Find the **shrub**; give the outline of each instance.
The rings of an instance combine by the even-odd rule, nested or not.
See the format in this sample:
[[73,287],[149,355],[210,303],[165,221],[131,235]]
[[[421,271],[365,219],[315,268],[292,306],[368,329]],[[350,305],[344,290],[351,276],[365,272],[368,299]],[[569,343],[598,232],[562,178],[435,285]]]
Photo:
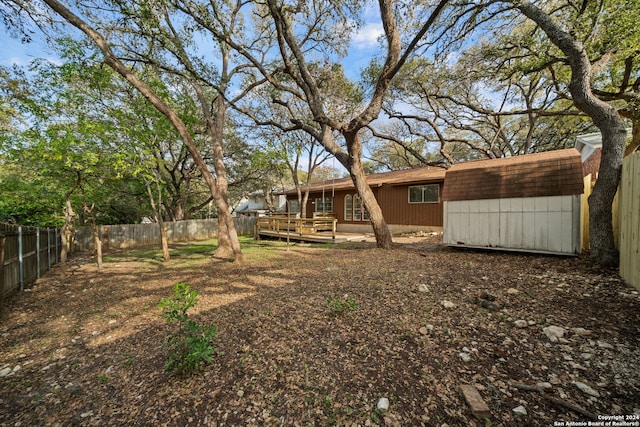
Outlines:
[[161,299],[159,305],[163,310],[162,316],[169,324],[178,323],[180,328],[168,335],[165,346],[168,347],[167,361],[165,367],[169,372],[174,370],[181,374],[192,374],[197,372],[202,362],[211,363],[211,356],[215,349],[211,342],[217,332],[215,325],[203,327],[188,317],[187,310],[197,304],[197,291],[191,290],[189,286],[182,283],[176,283],[173,289],[173,297]]
[[343,297],[327,297],[327,306],[331,313],[334,317],[341,314],[352,311],[356,310],[358,308],[358,304],[352,299],[346,295]]

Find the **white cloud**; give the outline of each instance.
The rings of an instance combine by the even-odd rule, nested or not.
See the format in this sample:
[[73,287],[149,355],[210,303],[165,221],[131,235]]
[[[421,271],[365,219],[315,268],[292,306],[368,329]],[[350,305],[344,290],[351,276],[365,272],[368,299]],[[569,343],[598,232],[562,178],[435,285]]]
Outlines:
[[5,61],[2,61],[9,65],[24,66],[28,64],[29,60],[23,57],[14,56],[9,58]]
[[378,38],[384,34],[383,26],[381,22],[369,22],[362,27],[353,35],[352,40],[354,47],[359,48],[370,48],[376,46],[378,43]]

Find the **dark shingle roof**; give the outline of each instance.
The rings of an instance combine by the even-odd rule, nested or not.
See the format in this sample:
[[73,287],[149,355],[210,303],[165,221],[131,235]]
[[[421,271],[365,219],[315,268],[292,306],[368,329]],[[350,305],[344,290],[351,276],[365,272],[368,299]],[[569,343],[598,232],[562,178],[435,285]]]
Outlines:
[[583,182],[581,158],[579,152],[573,148],[505,158],[473,161],[453,165],[447,172],[442,197],[444,201],[529,197],[583,194]]
[[[446,173],[446,169],[437,167],[425,167],[419,168],[386,172],[368,175],[367,182],[371,187],[377,187],[383,185],[394,185],[443,181]],[[355,188],[351,177],[337,179],[309,184],[309,190],[311,193],[329,189],[338,190],[350,189]],[[297,194],[295,189],[284,192],[285,195]],[[305,186],[300,190],[306,191],[307,187]]]

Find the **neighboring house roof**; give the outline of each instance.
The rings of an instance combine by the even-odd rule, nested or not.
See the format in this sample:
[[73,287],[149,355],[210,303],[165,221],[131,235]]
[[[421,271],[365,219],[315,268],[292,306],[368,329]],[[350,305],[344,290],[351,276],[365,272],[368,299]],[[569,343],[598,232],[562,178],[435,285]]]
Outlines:
[[[575,148],[581,153],[582,162],[585,162],[593,153],[602,148],[602,135],[599,131],[594,133],[584,134],[576,136]],[[627,137],[630,138],[632,130],[631,128],[626,128]]]
[[584,186],[580,153],[573,148],[505,158],[471,161],[453,165],[447,172],[442,195],[443,201],[512,198],[582,194]]
[[585,162],[596,150],[601,149],[602,145],[602,137],[600,132],[593,133],[580,135],[579,134],[576,138],[575,148],[581,153],[582,162]]
[[[434,182],[443,181],[446,173],[446,169],[437,167],[424,167],[419,168],[386,172],[367,175],[367,182],[370,187],[378,187],[384,185],[397,185]],[[313,183],[308,186],[303,186],[300,190],[304,192],[308,188],[310,193],[318,192],[323,190],[327,191],[338,190],[353,189],[354,185],[351,177],[344,178]],[[294,189],[283,193],[292,196],[298,192]]]

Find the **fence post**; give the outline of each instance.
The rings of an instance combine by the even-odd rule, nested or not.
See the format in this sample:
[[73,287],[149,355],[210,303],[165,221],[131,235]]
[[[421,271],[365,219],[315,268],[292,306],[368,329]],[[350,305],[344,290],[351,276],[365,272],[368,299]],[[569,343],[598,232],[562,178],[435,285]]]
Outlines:
[[58,230],[59,229],[55,228],[55,237],[54,235],[55,241],[55,250],[54,255],[55,263],[56,265],[59,261],[58,254],[59,253],[58,246]]
[[51,248],[50,229],[51,228],[47,227],[47,253],[48,269],[51,269],[51,253],[50,255]]
[[24,270],[23,247],[23,239],[22,226],[18,226],[18,251],[19,273],[19,279],[20,291],[24,291]]
[[40,266],[40,229],[38,226],[36,229],[36,278],[40,278],[41,277]]
[[0,312],[1,314],[4,301],[4,292],[5,284],[4,275],[5,277],[4,270],[5,248],[6,238],[5,234],[0,230]]

